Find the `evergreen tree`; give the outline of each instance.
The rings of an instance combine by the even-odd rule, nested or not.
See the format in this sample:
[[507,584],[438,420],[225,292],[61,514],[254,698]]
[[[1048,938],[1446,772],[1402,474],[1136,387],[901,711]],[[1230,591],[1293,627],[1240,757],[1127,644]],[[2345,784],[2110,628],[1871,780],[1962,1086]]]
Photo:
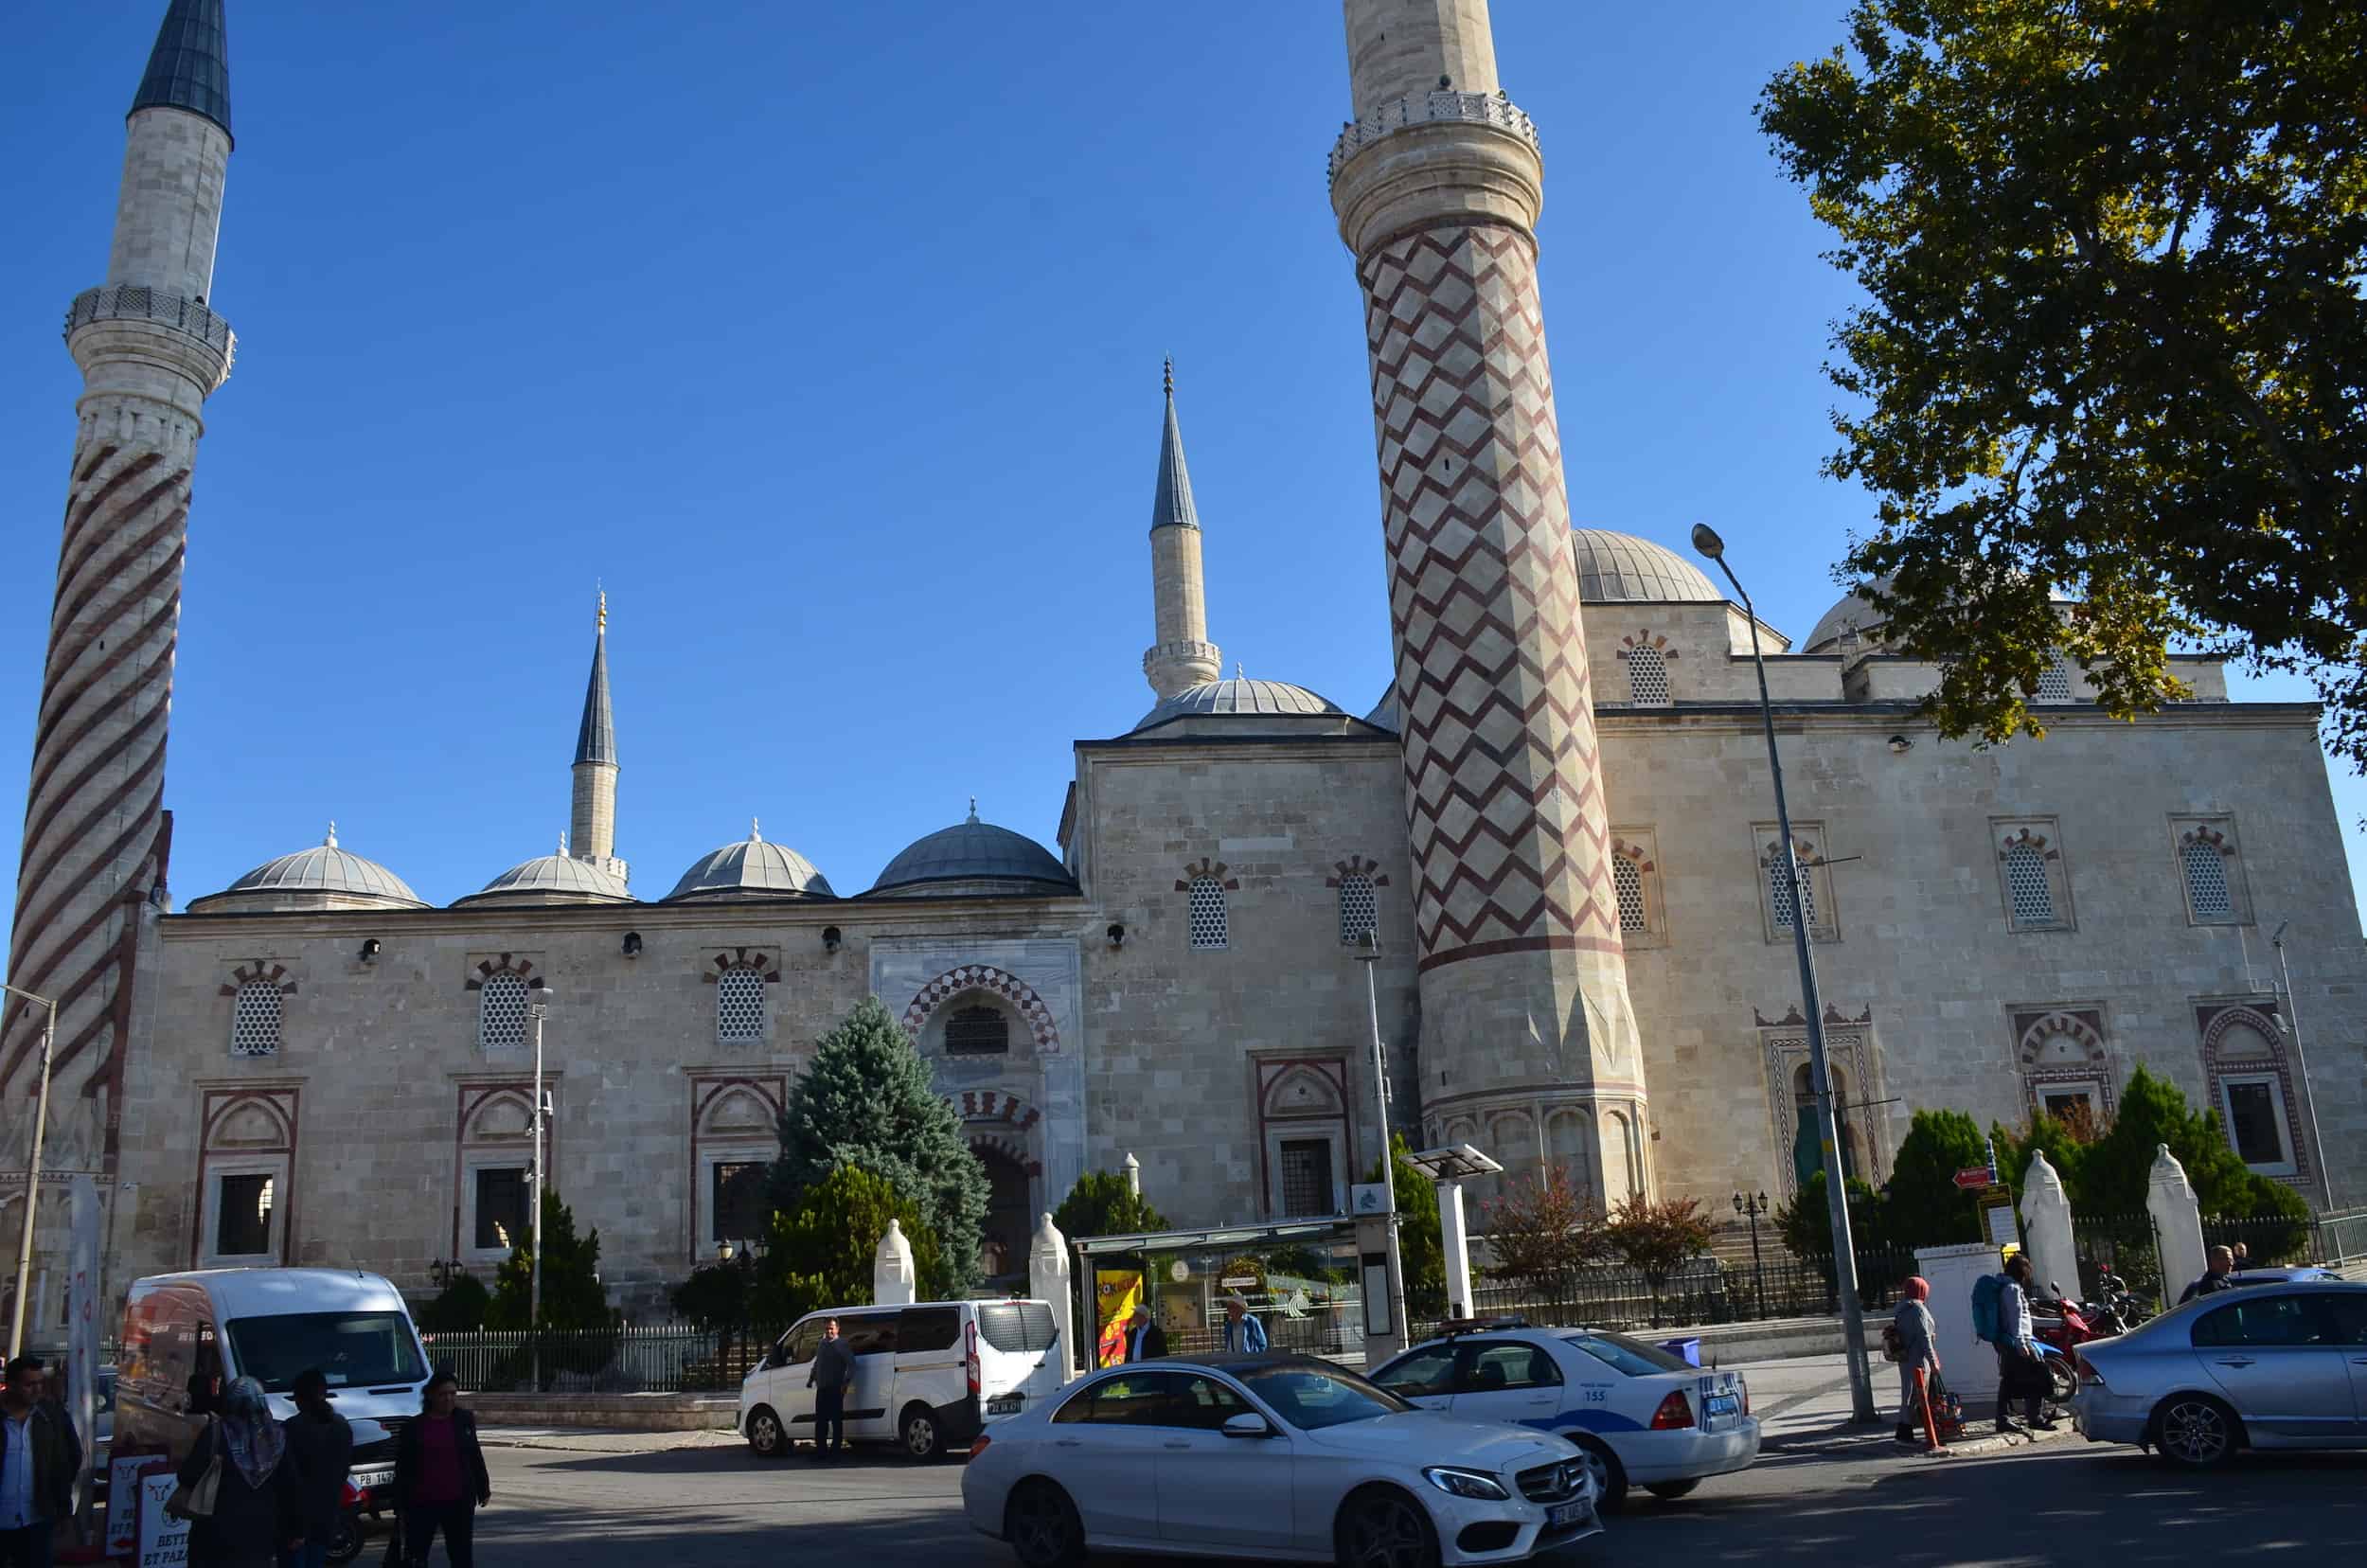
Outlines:
[[942,1300],[965,1294],[968,1287],[954,1282],[950,1259],[921,1209],[885,1178],[853,1165],[842,1165],[807,1188],[796,1209],[772,1215],[765,1252],[756,1267],[750,1300],[758,1322],[784,1322],[813,1308],[864,1305],[872,1302],[876,1252],[891,1220],[899,1221],[914,1258],[917,1298]]
[[2165,1145],[2185,1169],[2204,1215],[2250,1214],[2252,1198],[2249,1170],[2229,1145],[2216,1113],[2197,1113],[2176,1085],[2138,1065],[2122,1094],[2110,1130],[2084,1154],[2075,1193],[2076,1208],[2087,1213],[2144,1214],[2150,1174],[2159,1146]]
[[1086,1171],[1052,1215],[1056,1226],[1067,1238],[1158,1232],[1171,1228],[1169,1219],[1132,1190],[1122,1173],[1115,1171]]
[[[571,1209],[547,1188],[543,1197],[543,1265],[541,1285],[542,1327],[561,1329],[586,1329],[611,1327],[617,1319],[596,1276],[600,1246],[597,1228],[578,1238]],[[519,1240],[497,1272],[494,1292],[485,1313],[485,1327],[495,1329],[522,1330],[534,1326],[529,1322],[533,1248],[531,1230]]]
[[813,1056],[792,1085],[778,1125],[782,1152],[769,1179],[769,1196],[775,1214],[796,1214],[808,1190],[827,1181],[837,1167],[852,1165],[883,1179],[924,1218],[942,1253],[939,1297],[966,1295],[977,1287],[983,1227],[989,1196],[989,1179],[964,1136],[959,1114],[934,1091],[929,1068],[882,1003],[868,996],[818,1043]]
[[[1411,1163],[1411,1147],[1401,1133],[1391,1133],[1391,1180],[1397,1215],[1401,1264],[1408,1319],[1437,1318],[1447,1306],[1445,1259],[1438,1204],[1438,1187]],[[1367,1174],[1367,1183],[1380,1180],[1378,1166]]]
[[[1967,1114],[1947,1110],[1919,1110],[1913,1114],[1909,1134],[1901,1141],[1885,1191],[1884,1215],[1893,1238],[1903,1247],[1973,1242],[1981,1238],[1976,1195],[1955,1186],[1953,1177],[1958,1170],[1985,1164],[1986,1152],[1980,1128]],[[1821,1188],[1816,1213],[1825,1221],[1823,1231],[1829,1250],[1829,1216],[1825,1215]]]

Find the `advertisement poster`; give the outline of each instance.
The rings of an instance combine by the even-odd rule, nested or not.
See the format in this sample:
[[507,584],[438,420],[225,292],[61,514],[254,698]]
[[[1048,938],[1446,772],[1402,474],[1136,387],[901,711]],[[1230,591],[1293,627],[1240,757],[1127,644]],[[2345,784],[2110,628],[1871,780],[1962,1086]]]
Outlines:
[[1095,1276],[1097,1324],[1097,1365],[1106,1367],[1120,1364],[1124,1360],[1127,1330],[1134,1311],[1143,1300],[1144,1283],[1141,1272],[1133,1270],[1097,1270]]
[[111,1559],[132,1557],[138,1549],[138,1505],[144,1493],[144,1478],[153,1472],[168,1470],[169,1461],[164,1453],[126,1453],[110,1455],[108,1504],[105,1523],[105,1555]]
[[161,1470],[140,1477],[137,1559],[138,1568],[181,1568],[187,1560],[188,1521],[168,1518],[165,1506],[176,1488],[176,1476],[170,1470]]

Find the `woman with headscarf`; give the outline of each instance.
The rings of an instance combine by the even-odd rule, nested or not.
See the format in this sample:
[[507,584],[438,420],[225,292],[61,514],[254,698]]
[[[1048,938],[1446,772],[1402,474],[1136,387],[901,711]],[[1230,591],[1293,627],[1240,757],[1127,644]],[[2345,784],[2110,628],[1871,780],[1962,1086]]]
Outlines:
[[193,1488],[218,1458],[220,1470],[211,1514],[192,1519],[187,1561],[195,1568],[269,1568],[294,1534],[297,1504],[294,1466],[285,1462],[285,1433],[271,1414],[262,1384],[249,1376],[233,1381],[221,1394],[219,1413],[180,1468],[177,1480]]
[[1907,1278],[1891,1322],[1900,1347],[1901,1401],[1899,1418],[1894,1434],[1898,1442],[1913,1442],[1924,1438],[1922,1403],[1918,1394],[1918,1371],[1922,1372],[1926,1384],[1940,1372],[1940,1360],[1935,1345],[1936,1325],[1928,1306],[1931,1286],[1922,1276]]

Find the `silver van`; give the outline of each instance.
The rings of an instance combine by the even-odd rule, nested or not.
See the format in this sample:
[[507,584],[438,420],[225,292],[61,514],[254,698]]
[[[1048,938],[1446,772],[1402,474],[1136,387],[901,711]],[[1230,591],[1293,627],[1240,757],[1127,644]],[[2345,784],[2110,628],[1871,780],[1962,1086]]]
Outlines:
[[290,1391],[296,1374],[315,1366],[327,1377],[334,1407],[353,1427],[351,1475],[357,1487],[383,1487],[392,1482],[395,1436],[419,1411],[430,1364],[402,1298],[383,1276],[355,1271],[311,1268],[255,1268],[193,1272],[143,1277],[131,1286],[124,1315],[115,1399],[115,1446],[165,1450],[178,1463],[205,1430],[204,1399],[240,1376],[256,1378],[269,1395],[273,1414],[283,1418],[294,1412]]

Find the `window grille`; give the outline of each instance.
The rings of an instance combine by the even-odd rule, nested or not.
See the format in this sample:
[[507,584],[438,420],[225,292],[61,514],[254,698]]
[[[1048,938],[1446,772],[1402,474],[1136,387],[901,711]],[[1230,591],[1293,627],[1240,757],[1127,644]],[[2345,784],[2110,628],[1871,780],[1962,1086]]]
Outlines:
[[1613,856],[1612,870],[1621,931],[1628,934],[1646,933],[1649,930],[1641,866],[1624,855]]
[[1282,1216],[1289,1218],[1334,1214],[1330,1142],[1326,1139],[1285,1141],[1280,1148]]
[[1227,911],[1223,888],[1219,881],[1209,876],[1191,880],[1188,895],[1190,946],[1194,949],[1221,949],[1227,946]]
[[761,971],[745,965],[726,969],[720,975],[717,988],[717,1038],[724,1042],[759,1040],[763,1036],[767,987]]
[[2198,918],[2226,918],[2232,915],[2232,895],[2220,853],[2213,845],[2198,840],[2185,844],[2181,855],[2187,893],[2193,914]]
[[1641,645],[1628,650],[1627,661],[1630,703],[1646,706],[1669,706],[1671,700],[1664,660],[1659,649],[1648,645]]
[[504,971],[488,977],[480,989],[480,1044],[487,1051],[522,1048],[525,1042],[527,990],[525,980],[516,973]]
[[2065,662],[2057,660],[2042,672],[2038,682],[2036,701],[2044,704],[2059,704],[2072,702],[2073,698],[2070,669]]
[[1361,873],[1352,873],[1342,878],[1339,888],[1339,934],[1342,944],[1353,945],[1366,933],[1378,933],[1377,896],[1371,878]]
[[230,1047],[233,1057],[262,1057],[276,1054],[279,1047],[281,1027],[281,1005],[279,988],[266,981],[250,981],[240,985],[235,995]]
[[1005,1014],[991,1006],[978,1005],[958,1009],[948,1020],[945,1037],[945,1048],[949,1054],[985,1054],[1008,1052],[1008,1021]]
[[2056,922],[2050,882],[2043,856],[2031,846],[2017,844],[2005,852],[2005,875],[2016,924],[2021,925],[2051,925]]
[[[1779,845],[1771,854],[1766,866],[1775,926],[1788,932],[1794,924],[1795,894],[1792,872],[1795,859],[1786,856]],[[1797,856],[1797,900],[1812,931],[1818,921],[1811,868],[1805,853]]]

